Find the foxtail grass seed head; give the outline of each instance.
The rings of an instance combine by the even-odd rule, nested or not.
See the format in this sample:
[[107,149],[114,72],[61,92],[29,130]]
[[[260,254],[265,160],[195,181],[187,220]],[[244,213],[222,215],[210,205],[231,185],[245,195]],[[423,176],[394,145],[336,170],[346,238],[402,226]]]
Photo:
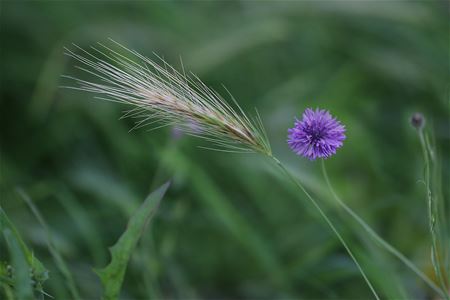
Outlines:
[[214,145],[208,149],[230,152],[258,152],[271,156],[271,149],[261,120],[257,112],[255,118],[249,118],[232,97],[234,104],[230,105],[215,91],[208,87],[197,77],[193,73],[186,74],[183,67],[182,74],[157,56],[157,62],[146,57],[113,41],[113,46],[109,47],[99,43],[97,47],[91,47],[90,52],[76,46],[76,52],[66,49],[66,54],[82,64],[78,68],[92,76],[93,80],[84,80],[70,76],[62,76],[75,81],[79,86],[69,88],[95,93],[99,99],[127,104],[133,107],[124,116],[138,119],[135,128],[150,126],[154,129],[166,126],[173,126],[189,135],[200,137],[206,139]]
[[423,128],[425,125],[425,118],[423,114],[419,112],[417,112],[413,114],[410,120],[411,121],[411,125],[415,128],[419,130]]
[[[184,135],[184,131],[182,127],[176,126],[172,126],[171,135],[171,136],[174,140],[178,140],[182,138]],[[201,133],[201,128],[197,123],[193,122],[187,122],[189,123],[184,125],[187,126],[188,126],[192,132],[199,134]]]
[[327,111],[318,109],[314,110],[309,108],[303,113],[302,121],[296,119],[294,127],[288,130],[288,144],[293,151],[298,155],[300,155],[312,160],[319,158],[327,158],[336,153],[336,150],[342,146],[345,139],[345,127]]

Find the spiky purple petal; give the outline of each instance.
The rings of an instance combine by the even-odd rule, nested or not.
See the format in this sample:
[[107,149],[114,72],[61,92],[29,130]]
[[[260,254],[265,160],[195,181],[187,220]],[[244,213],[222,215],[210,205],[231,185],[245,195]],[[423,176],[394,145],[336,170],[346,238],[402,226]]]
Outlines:
[[291,149],[297,154],[309,158],[310,160],[314,160],[318,158],[327,158],[336,153],[336,150],[342,146],[345,139],[345,128],[339,121],[332,117],[329,111],[317,109],[315,110],[308,108],[303,114],[302,120],[296,119],[294,127],[288,130],[288,143]]

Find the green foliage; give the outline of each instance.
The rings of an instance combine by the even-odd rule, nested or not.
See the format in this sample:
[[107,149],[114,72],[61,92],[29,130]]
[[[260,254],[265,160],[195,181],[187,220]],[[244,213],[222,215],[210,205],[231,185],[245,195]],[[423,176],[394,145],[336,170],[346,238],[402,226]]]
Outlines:
[[110,248],[111,256],[111,261],[105,268],[96,270],[96,271],[102,282],[104,289],[103,299],[118,299],[127,265],[134,250],[145,228],[153,217],[162,199],[170,184],[169,181],[149,195],[129,220],[126,231],[121,236],[115,245]]
[[72,298],[75,299],[81,299],[77,288],[71,272],[65,261],[60,253],[54,244],[54,242],[47,224],[38,209],[34,204],[31,199],[22,189],[18,189],[18,192],[23,199],[30,208],[38,221],[45,231],[46,241],[49,250],[54,260],[56,265],[61,273],[64,277]]
[[[396,248],[439,286],[430,254],[431,244],[424,179],[424,159],[417,133],[408,123],[412,112],[421,111],[427,119],[426,127],[437,161],[430,161],[430,179],[441,221],[449,218],[450,147],[448,93],[448,7],[443,1],[218,1],[214,2],[124,1],[103,2],[95,1],[2,1],[0,12],[0,202],[22,238],[17,241],[29,265],[34,254],[50,272],[50,279],[44,282],[45,291],[57,299],[73,299],[65,276],[49,248],[48,235],[65,264],[83,298],[100,299],[103,286],[91,267],[104,265],[108,256],[107,245],[114,244],[130,217],[151,189],[151,183],[173,178],[171,189],[152,224],[151,235],[146,236],[131,257],[121,289],[122,298],[147,299],[206,299],[215,298],[250,299],[287,298],[300,299],[368,299],[373,297],[352,262],[306,198],[259,156],[216,153],[195,148],[208,145],[192,137],[173,137],[170,128],[149,132],[144,128],[130,132],[135,119],[118,120],[128,107],[97,101],[85,93],[59,88],[68,83],[60,78],[61,74],[79,76],[74,62],[63,55],[63,48],[75,43],[84,48],[111,38],[151,58],[154,51],[180,70],[180,56],[186,71],[192,71],[226,98],[223,83],[247,112],[259,111],[275,154],[324,208],[358,258],[382,298],[432,299],[438,295],[400,261],[381,249],[360,226],[340,211],[320,173],[320,166],[293,155],[286,144],[287,129],[306,107],[327,108],[346,125],[348,139],[336,156],[327,161],[328,175],[338,196],[371,226],[377,234]],[[47,231],[17,195],[16,186],[23,187],[47,224]],[[1,238],[0,260],[11,264],[10,250]],[[440,235],[448,237],[448,224],[440,223]],[[16,291],[3,283],[6,299]],[[448,269],[449,259],[443,255],[442,269]],[[33,252],[23,250],[21,239]]]
[[5,229],[3,232],[4,237],[7,243],[12,259],[12,264],[14,267],[14,287],[16,291],[17,298],[21,300],[24,299],[33,299],[32,288],[32,284],[29,267],[25,255],[22,250],[17,240],[13,236],[9,229]]
[[9,250],[12,266],[7,263],[2,263],[0,266],[0,281],[6,296],[13,292],[9,289],[13,286],[17,299],[30,299],[34,298],[33,293],[35,289],[40,297],[44,296],[43,284],[48,278],[48,271],[44,266],[34,255],[28,248],[15,227],[9,219],[3,209],[0,206],[0,228]]
[[[430,141],[427,131],[419,127],[418,133],[422,148],[424,159],[424,182],[426,189],[426,197],[428,208],[428,217],[431,240],[431,260],[436,278],[443,291],[450,289],[450,281],[449,251],[450,247],[448,233],[448,217],[445,212],[446,208],[446,204],[442,198],[442,184],[440,181],[440,176],[441,172],[439,170],[440,166],[436,152]],[[445,299],[450,299],[450,294],[447,293],[444,295]]]

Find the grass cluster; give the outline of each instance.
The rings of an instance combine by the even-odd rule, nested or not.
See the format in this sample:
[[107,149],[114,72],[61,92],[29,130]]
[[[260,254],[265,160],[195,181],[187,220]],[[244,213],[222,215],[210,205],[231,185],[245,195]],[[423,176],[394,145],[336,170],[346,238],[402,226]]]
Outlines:
[[[448,4],[441,2],[391,1],[359,3],[354,1],[284,2],[117,2],[24,2],[2,1],[0,13],[1,71],[0,130],[0,185],[1,199],[0,280],[3,296],[22,298],[86,299],[116,297],[121,286],[121,298],[146,299],[177,298],[327,299],[374,298],[350,257],[306,196],[260,155],[209,152],[198,148],[209,143],[176,134],[171,128],[149,132],[143,128],[128,132],[136,124],[132,117],[117,121],[126,107],[93,100],[88,94],[60,89],[60,74],[73,74],[73,61],[63,55],[63,48],[74,42],[83,47],[111,38],[147,55],[155,52],[176,67],[181,55],[184,67],[195,72],[208,85],[225,95],[222,82],[247,112],[258,108],[274,153],[320,205],[348,245],[381,299],[438,299],[446,296],[435,291],[448,286],[449,215],[450,149],[448,81]],[[286,144],[287,129],[306,107],[326,107],[346,125],[348,138],[339,153],[327,162],[325,178],[318,163],[309,162],[292,154]],[[171,184],[148,231],[141,231],[166,187],[157,188],[170,178]],[[423,131],[416,131],[408,121],[414,111],[422,111],[427,121]],[[343,208],[340,200],[359,215],[381,239],[377,239]],[[398,251],[430,281],[423,280],[394,251]],[[396,248],[387,252],[383,241]]]

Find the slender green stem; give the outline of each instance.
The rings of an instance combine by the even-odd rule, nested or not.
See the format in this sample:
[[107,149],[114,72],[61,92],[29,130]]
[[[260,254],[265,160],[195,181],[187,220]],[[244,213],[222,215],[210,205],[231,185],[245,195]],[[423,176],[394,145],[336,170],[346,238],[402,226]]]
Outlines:
[[[433,155],[430,150],[427,146],[426,138],[422,129],[421,128],[418,132],[423,154],[424,158],[425,166],[425,182],[426,188],[428,209],[429,227],[432,243],[431,254],[433,267],[442,289],[445,291],[446,290],[446,286],[445,282],[440,265],[441,263],[439,252],[438,240],[436,231],[437,219],[437,215],[435,211],[435,205],[431,188],[431,184],[430,159],[429,155]],[[450,299],[450,296],[446,293],[445,299]]]
[[401,261],[408,267],[419,277],[431,288],[437,293],[444,297],[445,297],[445,293],[432,281],[421,271],[406,257],[394,247],[386,241],[379,235],[360,217],[344,202],[340,198],[336,193],[329,179],[326,169],[324,160],[322,160],[322,171],[327,185],[331,193],[338,204],[368,233],[369,233],[371,237],[389,252],[396,257]]
[[311,196],[300,182],[300,181],[295,178],[283,165],[277,158],[271,156],[277,165],[290,180],[304,193],[326,222],[342,244],[357,267],[374,296],[378,300],[380,299],[378,295],[359,263],[342,236],[315,199]]
[[446,206],[442,192],[442,180],[441,175],[442,171],[441,167],[437,161],[437,156],[435,150],[433,150],[433,146],[434,142],[430,142],[429,136],[425,132],[424,139],[426,144],[426,148],[430,158],[430,163],[432,167],[432,172],[430,173],[430,177],[435,184],[436,188],[434,195],[434,212],[436,216],[436,223],[437,233],[441,242],[440,243],[441,248],[439,249],[442,251],[440,256],[443,267],[443,274],[444,280],[446,276],[446,286],[450,289],[450,283],[449,246],[450,246],[449,242],[448,225],[446,217]]

